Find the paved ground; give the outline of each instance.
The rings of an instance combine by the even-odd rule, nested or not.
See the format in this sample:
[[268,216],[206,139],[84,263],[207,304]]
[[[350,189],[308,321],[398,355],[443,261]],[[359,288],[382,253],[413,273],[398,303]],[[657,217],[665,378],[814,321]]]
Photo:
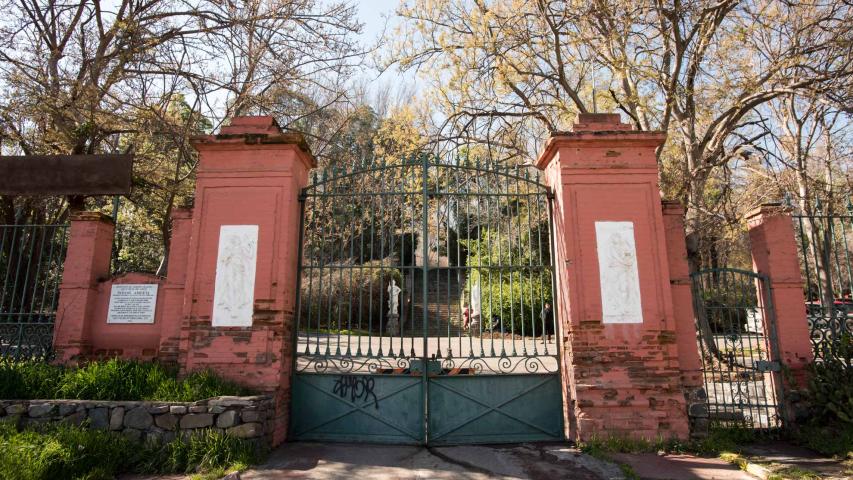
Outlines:
[[743,448],[743,456],[750,461],[763,466],[771,472],[778,472],[791,467],[816,473],[824,480],[841,480],[853,478],[853,461],[828,458],[821,456],[810,450],[783,442],[769,442],[758,445],[751,445]]
[[624,477],[617,466],[591,458],[563,445],[515,445],[495,447],[471,446],[431,448],[402,446],[343,444],[292,443],[283,445],[271,454],[268,462],[240,475],[242,480],[262,480],[282,478],[327,479],[362,478],[377,480],[394,479],[516,479],[520,478],[543,479],[560,478],[582,480],[620,479]]
[[737,467],[727,463],[718,458],[706,458],[689,455],[658,455],[650,453],[647,454],[615,454],[611,455],[614,460],[630,466],[639,477],[646,480],[756,480],[753,476],[741,470]]
[[[615,480],[626,478],[618,465],[593,458],[565,445],[557,444],[439,447],[429,448],[402,446],[344,444],[293,443],[284,445],[273,452],[266,463],[239,475],[242,480],[261,480],[292,478],[325,480],[352,478],[366,478],[378,480],[417,479],[465,479],[469,480],[502,479],[530,479]],[[719,459],[701,459],[685,456],[628,455],[618,461],[630,464],[643,478],[666,479],[679,479],[755,480],[751,477]]]

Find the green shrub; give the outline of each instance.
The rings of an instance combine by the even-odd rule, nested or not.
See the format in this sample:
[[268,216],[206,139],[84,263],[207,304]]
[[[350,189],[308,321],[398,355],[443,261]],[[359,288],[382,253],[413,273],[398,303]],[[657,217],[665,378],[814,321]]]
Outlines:
[[[362,269],[357,263],[352,270],[345,268],[330,268],[309,270],[303,274],[300,285],[302,300],[300,330],[336,332],[340,330],[349,329],[366,332],[372,327],[374,333],[379,331],[381,318],[382,326],[387,325],[388,296],[387,289],[392,278],[400,288],[404,287],[400,270],[392,268],[379,268],[383,262],[378,261],[364,262]],[[385,264],[397,262],[386,258]],[[401,309],[403,304],[401,295]]]
[[179,380],[176,371],[154,362],[141,362],[129,360],[112,359],[105,361],[93,362],[79,368],[68,368],[33,362],[0,362],[0,399],[52,399],[56,398],[98,400],[146,400],[169,401],[193,401],[223,395],[249,395],[251,391],[236,384],[222,379],[209,370],[193,372]]
[[7,399],[33,399],[40,398],[45,399],[54,398],[57,394],[56,390],[64,373],[64,368],[37,361],[21,361],[17,362],[3,361],[0,364],[0,398]]
[[853,427],[853,341],[850,334],[844,334],[834,345],[833,351],[827,352],[821,361],[814,362],[811,366],[809,389],[809,395],[812,407],[816,410],[817,416],[816,420],[829,423],[840,421]]
[[794,432],[794,439],[800,444],[824,455],[835,456],[846,458],[853,458],[853,424],[849,424],[839,423],[835,425],[821,425],[816,422],[801,426]]
[[61,478],[94,480],[111,479],[121,473],[147,473],[152,474],[221,471],[228,469],[241,469],[260,460],[262,453],[254,443],[211,430],[202,431],[165,443],[150,443],[140,444],[117,433],[67,425],[55,424],[38,429],[18,431],[11,425],[0,425],[0,478],[7,480],[44,480]]
[[[548,265],[549,259],[547,225],[541,224],[527,231],[527,220],[523,217],[520,221],[524,228],[519,236],[508,235],[506,231],[482,229],[479,238],[461,242],[469,251],[467,261],[471,271],[466,281],[464,303],[470,303],[472,289],[479,284],[480,290],[481,318],[484,329],[499,330],[501,318],[505,333],[521,334],[523,328],[525,336],[540,336],[543,332],[543,324],[540,316],[544,303],[551,303],[553,309],[551,272],[546,269],[537,269],[536,265]],[[482,268],[498,265],[516,265],[512,269]],[[553,332],[553,324],[544,326],[548,331]],[[521,268],[520,265],[531,265],[535,268]]]

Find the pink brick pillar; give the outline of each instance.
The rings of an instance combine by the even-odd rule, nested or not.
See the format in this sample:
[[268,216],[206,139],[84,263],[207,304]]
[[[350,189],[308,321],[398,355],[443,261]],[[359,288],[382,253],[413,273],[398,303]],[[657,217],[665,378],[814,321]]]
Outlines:
[[[588,439],[595,435],[622,435],[652,439],[659,436],[687,438],[688,424],[680,361],[678,329],[671,290],[666,230],[659,191],[655,150],[666,138],[661,132],[634,132],[614,114],[583,114],[572,132],[553,135],[537,163],[554,190],[555,266],[557,273],[557,314],[560,322],[564,364],[563,371],[571,438]],[[610,250],[605,240],[623,240],[628,222],[632,225],[636,256],[636,288],[625,295],[640,299],[641,313],[632,318],[604,319],[601,274],[612,274],[615,269],[600,267],[599,252],[602,248],[603,264],[613,261],[614,252],[627,250],[623,243]],[[602,232],[618,228],[623,233],[617,238],[597,233],[600,226]],[[608,309],[628,298],[621,298],[608,305]]]
[[163,303],[158,307],[163,310],[159,350],[159,361],[167,363],[174,363],[178,362],[179,346],[183,314],[184,288],[186,279],[189,245],[192,229],[192,209],[175,209],[171,215],[172,229],[169,248],[169,261],[167,269],[167,277],[163,289]]
[[[806,313],[804,290],[804,284],[801,274],[796,237],[791,216],[784,208],[777,204],[763,206],[747,215],[754,270],[768,277],[770,282],[770,291],[768,299],[765,291],[759,292],[759,299],[766,310],[771,307],[776,319],[775,326],[780,359],[785,367],[790,370],[795,384],[788,387],[801,388],[805,386],[806,374],[806,367],[813,359],[813,355]],[[765,331],[772,332],[766,324]]]
[[680,366],[685,397],[688,407],[691,435],[702,436],[708,432],[708,413],[702,366],[697,338],[692,292],[692,282],[690,276],[685,239],[684,217],[685,209],[678,201],[663,201],[663,219],[665,228],[673,309],[676,323],[676,333]]
[[111,218],[97,212],[76,212],[71,214],[69,236],[62,280],[60,290],[54,332],[54,346],[57,361],[62,363],[80,360],[91,353],[92,342],[91,335],[91,326],[98,297],[98,283],[109,277],[112,246],[115,227]]
[[[188,252],[179,355],[179,363],[184,371],[210,368],[225,376],[262,392],[275,393],[277,400],[274,443],[282,442],[286,435],[292,362],[294,305],[296,296],[300,210],[298,196],[308,180],[308,172],[316,164],[301,135],[282,133],[271,117],[237,117],[217,135],[197,137],[193,144],[200,154],[197,178],[191,235]],[[257,258],[251,320],[251,326],[213,326],[214,301],[220,233],[223,226],[257,226]]]

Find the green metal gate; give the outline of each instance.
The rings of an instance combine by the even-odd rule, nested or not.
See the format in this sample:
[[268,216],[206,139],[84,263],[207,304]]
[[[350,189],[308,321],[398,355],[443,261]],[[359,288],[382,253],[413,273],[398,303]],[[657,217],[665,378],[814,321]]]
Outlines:
[[315,174],[301,197],[303,210],[294,362],[291,439],[419,444],[495,443],[563,439],[563,415],[553,288],[551,208],[549,190],[539,181],[538,172],[519,166],[505,167],[459,159],[422,156],[411,159],[375,162]]
[[2,285],[0,292],[0,359],[26,360],[51,358],[52,352],[53,332],[67,238],[68,225],[0,225],[0,278]]
[[812,212],[795,212],[793,216],[798,237],[801,270],[805,281],[806,309],[814,355],[817,362],[840,361],[849,366],[853,366],[848,346],[853,335],[853,262],[850,257],[853,244],[853,203],[847,198],[846,205],[824,204],[818,199],[807,203],[812,207]]
[[697,326],[710,419],[714,425],[746,428],[768,431],[781,427],[783,418],[783,395],[781,374],[782,370],[778,355],[773,307],[762,302],[769,301],[769,279],[754,272],[732,268],[704,269],[692,274],[693,296],[696,307]]

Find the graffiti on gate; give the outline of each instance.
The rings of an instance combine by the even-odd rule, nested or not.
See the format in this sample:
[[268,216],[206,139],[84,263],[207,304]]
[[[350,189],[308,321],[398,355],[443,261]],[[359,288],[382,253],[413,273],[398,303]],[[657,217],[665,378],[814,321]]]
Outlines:
[[342,375],[335,381],[332,393],[337,395],[341,398],[349,397],[351,402],[355,402],[359,400],[366,404],[372,400],[376,409],[379,409],[378,400],[374,392],[374,379],[368,376]]

